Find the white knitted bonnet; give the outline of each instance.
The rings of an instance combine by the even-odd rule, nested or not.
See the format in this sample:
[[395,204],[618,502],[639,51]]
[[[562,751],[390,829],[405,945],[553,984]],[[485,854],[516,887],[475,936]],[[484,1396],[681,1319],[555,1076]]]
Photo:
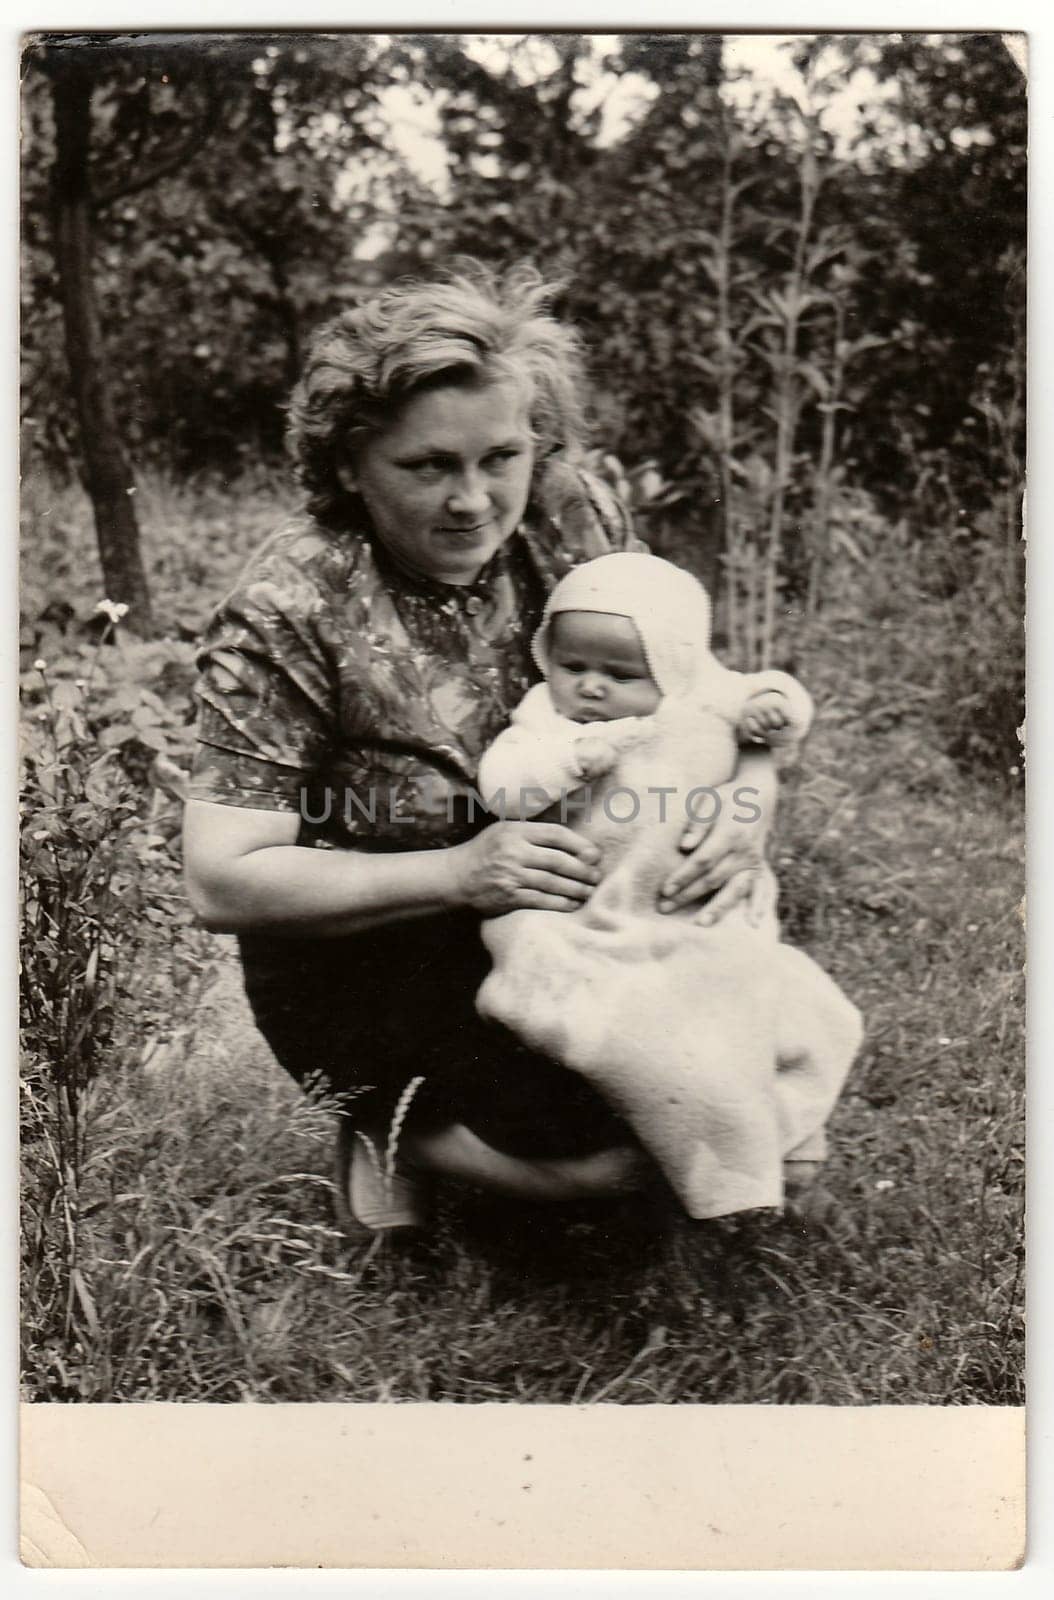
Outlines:
[[598,557],[575,568],[556,585],[547,601],[542,622],[532,641],[532,654],[543,675],[549,676],[548,635],[553,616],[564,611],[602,612],[628,617],[636,627],[651,674],[664,696],[681,696],[691,693],[702,671],[713,664],[710,652],[711,605],[705,589],[692,575],[660,558],[645,553],[621,552]]

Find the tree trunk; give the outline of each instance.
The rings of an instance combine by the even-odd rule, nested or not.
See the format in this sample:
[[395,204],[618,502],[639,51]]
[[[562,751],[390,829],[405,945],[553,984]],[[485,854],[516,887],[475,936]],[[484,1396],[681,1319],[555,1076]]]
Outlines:
[[283,259],[280,241],[259,231],[255,235],[245,231],[267,265],[275,292],[275,314],[285,340],[283,364],[286,393],[291,392],[301,374],[302,357],[297,310]]
[[141,555],[139,531],[133,503],[134,483],[130,464],[124,449],[110,388],[107,360],[93,275],[94,227],[88,164],[91,134],[91,65],[59,60],[53,66],[52,90],[56,145],[52,192],[54,245],[62,301],[67,362],[80,431],[85,482],[92,503],[106,597],[129,606],[127,626],[144,637],[152,634],[153,626],[148,587]]
[[722,87],[724,77],[723,54],[723,38],[721,34],[712,33],[704,37],[702,47],[703,68],[702,73],[703,83],[709,91],[716,92]]

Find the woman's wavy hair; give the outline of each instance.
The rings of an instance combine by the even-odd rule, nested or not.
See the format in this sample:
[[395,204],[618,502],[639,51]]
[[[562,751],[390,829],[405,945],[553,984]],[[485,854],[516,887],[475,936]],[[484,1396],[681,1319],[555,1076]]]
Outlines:
[[548,311],[559,285],[546,283],[534,267],[522,263],[501,275],[474,259],[462,258],[436,278],[399,280],[366,303],[343,312],[320,328],[312,340],[303,374],[290,400],[287,443],[312,513],[324,520],[340,519],[355,499],[341,484],[338,468],[362,443],[384,430],[413,393],[442,382],[485,383],[513,379],[525,385],[539,462],[561,451],[566,459],[577,454],[584,437],[584,361],[580,337]]

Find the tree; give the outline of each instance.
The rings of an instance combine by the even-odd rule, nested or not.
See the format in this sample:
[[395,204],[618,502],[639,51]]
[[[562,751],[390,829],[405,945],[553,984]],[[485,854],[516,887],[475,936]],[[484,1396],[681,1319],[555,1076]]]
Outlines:
[[[355,162],[387,161],[376,91],[389,81],[385,41],[364,35],[335,42],[320,35],[44,36],[27,51],[26,118],[34,143],[26,181],[26,347],[40,436],[62,448],[62,395],[47,301],[62,299],[65,379],[78,421],[75,457],[91,496],[107,593],[131,606],[130,623],[149,629],[149,605],[134,508],[133,458],[156,452],[171,466],[217,461],[232,471],[254,438],[268,452],[281,444],[283,403],[299,367],[304,326],[336,308],[348,286],[353,230],[366,207],[341,200],[339,189]],[[47,196],[40,185],[40,172],[50,171]]]
[[[30,70],[41,69],[50,85],[53,145],[50,188],[51,239],[62,306],[66,367],[78,422],[81,468],[92,505],[107,598],[129,606],[128,627],[145,636],[152,631],[151,605],[133,499],[136,488],[114,398],[109,351],[104,332],[95,270],[100,216],[118,201],[155,185],[184,164],[215,122],[220,100],[207,70],[199,75],[197,85],[180,84],[158,111],[152,101],[153,78],[168,86],[162,47],[148,41],[117,41],[106,37],[44,36],[26,52]],[[180,94],[188,95],[191,110],[178,100]]]
[[[458,35],[244,35],[71,40],[65,55],[91,59],[90,151],[86,162],[95,293],[109,371],[110,429],[135,461],[151,456],[174,468],[219,464],[227,474],[280,448],[284,402],[309,327],[388,276],[427,267],[464,251],[500,264],[526,256],[566,286],[558,310],[583,328],[592,359],[599,439],[630,466],[654,459],[672,494],[643,510],[652,534],[693,550],[703,577],[775,549],[783,599],[818,594],[842,488],[875,494],[889,513],[927,520],[918,485],[948,481],[957,506],[985,505],[995,481],[1007,507],[1019,472],[1022,420],[1024,93],[1019,71],[994,35],[815,37],[797,51],[814,99],[807,116],[789,95],[748,105],[735,78],[725,81],[719,34],[629,35],[603,48],[589,35],[504,35],[480,45]],[[49,230],[31,170],[26,187],[26,347],[31,405],[52,448],[62,448],[63,408],[46,400],[58,357]],[[399,156],[388,90],[413,96],[437,120],[447,173],[434,187]],[[826,106],[862,66],[897,90],[859,117],[855,146],[836,145],[822,127]],[[625,73],[647,80],[638,113],[612,135],[601,100]],[[35,147],[48,165],[56,133],[30,82],[25,101]],[[107,416],[89,395],[81,414]],[[772,614],[775,576],[764,578]]]
[[1025,79],[998,34],[843,36],[827,42],[853,66],[865,67],[894,92],[861,128],[855,160],[846,166],[840,186],[844,218],[872,259],[859,295],[859,317],[869,332],[887,337],[899,328],[902,335],[889,344],[870,397],[855,447],[864,473],[888,505],[902,499],[904,484],[935,456],[952,450],[973,468],[959,489],[974,505],[984,502],[988,469],[981,429],[967,419],[986,370],[1014,367],[1023,329],[1027,111]]
[[146,635],[152,630],[150,601],[132,498],[135,488],[112,401],[107,358],[93,276],[95,245],[94,201],[90,176],[93,77],[90,59],[51,47],[43,59],[51,81],[55,137],[55,152],[52,179],[53,238],[62,301],[67,361],[79,421],[86,485],[92,502],[107,597],[129,607],[129,628]]

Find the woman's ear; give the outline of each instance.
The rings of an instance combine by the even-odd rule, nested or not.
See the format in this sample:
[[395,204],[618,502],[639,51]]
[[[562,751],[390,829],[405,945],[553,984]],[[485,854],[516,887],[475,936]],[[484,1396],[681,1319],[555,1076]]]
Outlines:
[[346,456],[337,461],[336,468],[336,475],[341,486],[347,493],[354,494],[358,492],[358,478],[356,469],[352,460]]

